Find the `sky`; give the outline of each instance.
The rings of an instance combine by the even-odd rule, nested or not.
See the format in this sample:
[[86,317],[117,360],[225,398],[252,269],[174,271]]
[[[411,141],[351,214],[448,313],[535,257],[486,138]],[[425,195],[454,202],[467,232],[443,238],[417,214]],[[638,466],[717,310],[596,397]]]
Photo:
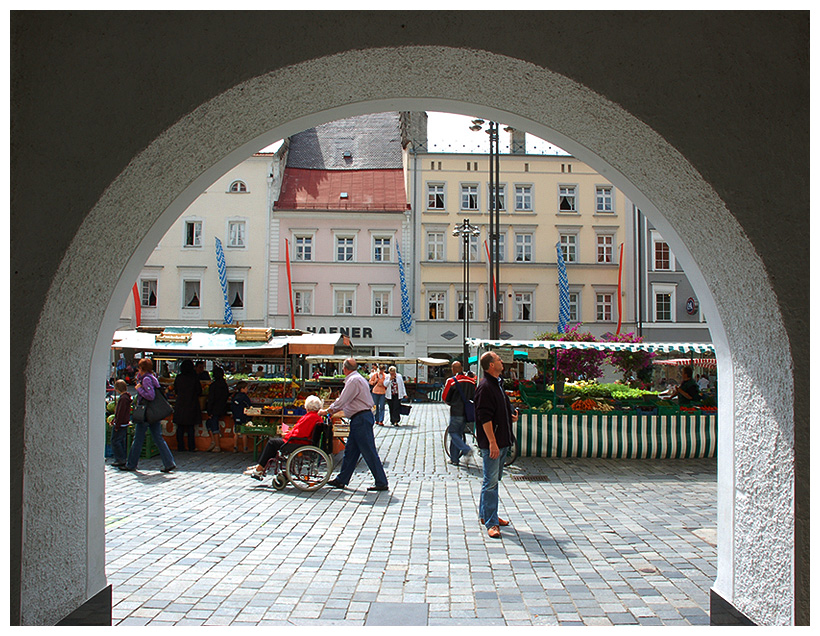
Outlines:
[[[489,150],[488,135],[484,131],[473,132],[469,128],[474,117],[428,111],[428,152],[453,152],[487,154]],[[569,154],[556,146],[527,133],[526,138],[526,149],[528,154],[539,154],[562,155]],[[509,143],[509,134],[503,131],[503,124],[499,139],[500,153],[508,153]],[[281,140],[265,148],[260,152],[275,152],[281,144]]]

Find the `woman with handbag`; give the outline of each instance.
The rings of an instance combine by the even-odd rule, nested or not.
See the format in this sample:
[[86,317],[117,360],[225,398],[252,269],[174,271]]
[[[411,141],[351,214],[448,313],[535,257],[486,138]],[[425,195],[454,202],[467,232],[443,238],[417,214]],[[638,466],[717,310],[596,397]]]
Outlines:
[[153,362],[147,358],[142,358],[138,364],[138,373],[136,379],[136,389],[139,397],[137,407],[132,417],[135,424],[135,430],[134,437],[125,466],[119,466],[120,470],[132,471],[136,470],[144,442],[146,431],[150,431],[155,444],[159,451],[161,460],[163,465],[162,472],[170,472],[176,468],[173,456],[162,435],[161,428],[161,417],[157,417],[149,408],[152,402],[162,402],[167,403],[162,396],[159,381],[153,372]]
[[395,366],[390,366],[388,370],[388,375],[384,382],[386,390],[385,396],[389,407],[391,422],[394,426],[399,426],[400,418],[400,401],[407,397],[404,381],[402,376],[398,373]]

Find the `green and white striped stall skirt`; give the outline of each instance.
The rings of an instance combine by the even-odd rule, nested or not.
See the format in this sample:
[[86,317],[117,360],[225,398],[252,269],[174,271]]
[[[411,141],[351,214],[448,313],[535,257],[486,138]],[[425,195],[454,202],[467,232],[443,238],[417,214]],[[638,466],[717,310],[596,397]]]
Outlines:
[[650,415],[556,411],[522,410],[518,421],[516,437],[520,456],[549,457],[653,458],[691,458],[715,456],[717,443],[717,415],[713,413],[685,413]]

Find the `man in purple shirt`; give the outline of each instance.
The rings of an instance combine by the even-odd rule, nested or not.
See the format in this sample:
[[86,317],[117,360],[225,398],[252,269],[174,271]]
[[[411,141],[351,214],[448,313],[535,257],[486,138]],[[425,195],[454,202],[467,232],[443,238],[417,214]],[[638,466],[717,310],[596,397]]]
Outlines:
[[363,457],[375,480],[375,485],[367,491],[388,491],[388,485],[386,476],[376,448],[373,428],[375,421],[372,411],[373,401],[368,380],[357,371],[358,366],[354,358],[348,358],[343,364],[343,372],[346,377],[343,390],[337,399],[326,409],[320,409],[319,415],[332,414],[341,411],[349,418],[350,428],[340,472],[335,478],[327,482],[332,487],[343,489],[348,483],[360,456]]

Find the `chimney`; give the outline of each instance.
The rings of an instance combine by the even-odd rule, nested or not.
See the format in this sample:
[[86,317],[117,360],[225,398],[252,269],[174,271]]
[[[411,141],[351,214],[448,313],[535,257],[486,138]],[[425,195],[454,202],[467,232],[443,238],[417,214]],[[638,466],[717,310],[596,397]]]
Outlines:
[[512,129],[511,133],[510,148],[510,154],[526,154],[525,132],[517,129]]
[[400,115],[401,142],[402,148],[406,148],[410,146],[415,150],[422,152],[426,152],[428,143],[427,136],[427,113],[423,111],[417,112],[402,111]]

